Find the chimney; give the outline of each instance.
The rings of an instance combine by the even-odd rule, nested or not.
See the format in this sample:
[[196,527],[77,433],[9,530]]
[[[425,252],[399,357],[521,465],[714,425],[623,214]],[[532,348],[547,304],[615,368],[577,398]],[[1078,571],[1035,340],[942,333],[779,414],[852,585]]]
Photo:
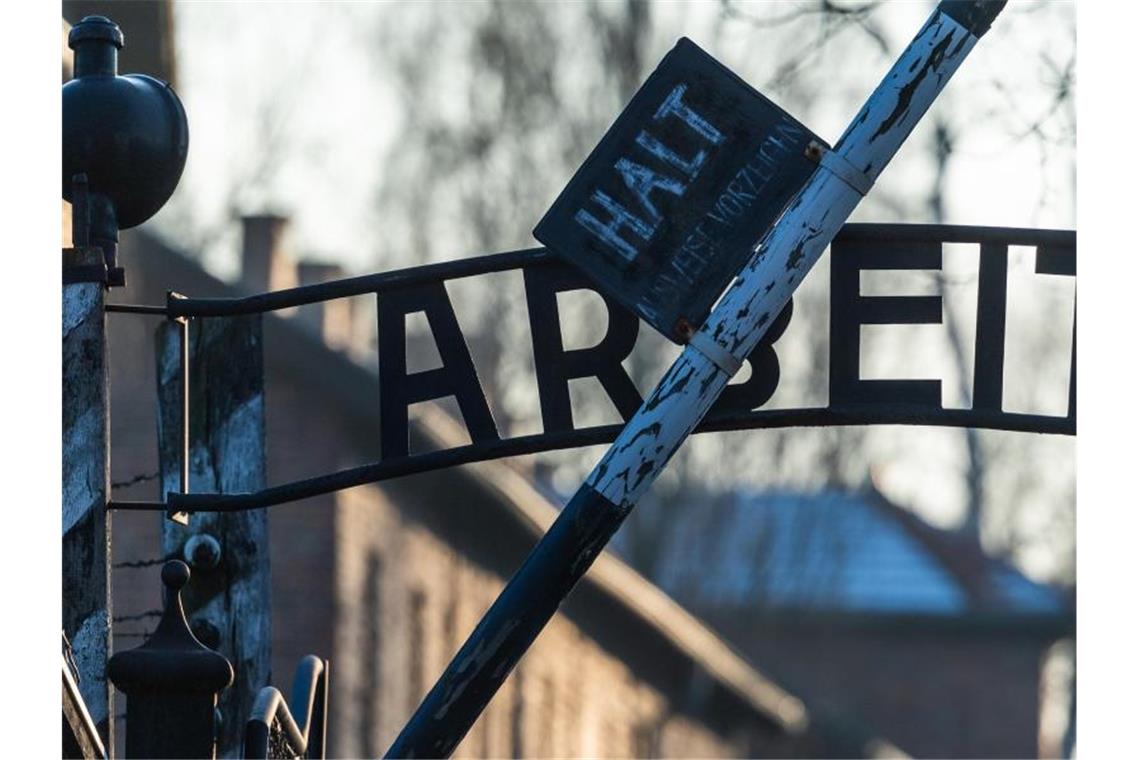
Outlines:
[[242,216],[242,258],[241,285],[246,289],[257,293],[293,287],[297,285],[297,271],[287,244],[289,220],[284,216],[268,215]]
[[[340,298],[299,307],[297,318],[320,336],[330,348],[347,351],[353,348],[355,335],[354,302],[353,298]],[[344,277],[344,270],[336,264],[307,261],[298,265],[297,272],[300,285],[312,285]]]

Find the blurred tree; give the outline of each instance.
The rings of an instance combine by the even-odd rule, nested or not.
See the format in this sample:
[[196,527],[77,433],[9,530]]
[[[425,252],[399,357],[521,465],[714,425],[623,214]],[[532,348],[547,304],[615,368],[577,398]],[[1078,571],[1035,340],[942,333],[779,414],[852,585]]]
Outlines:
[[[225,130],[224,151],[204,159],[200,119],[184,185],[159,220],[169,237],[217,262],[220,249],[236,250],[235,215],[271,207],[294,212],[299,243],[325,248],[331,208],[351,202],[347,187],[378,186],[371,229],[355,228],[349,237],[376,252],[369,269],[386,269],[534,245],[530,230],[645,77],[681,34],[690,36],[793,115],[825,136],[836,137],[932,5],[831,0],[652,4],[639,0],[527,3],[487,0],[470,3],[289,6],[265,23],[294,28],[319,20],[323,28],[286,61],[259,68],[266,56],[248,36],[240,48],[243,77],[202,64],[230,44],[221,32],[243,19],[243,6],[176,6],[181,48],[186,103],[213,103]],[[908,472],[912,490],[891,496],[930,512],[930,497],[961,510],[964,529],[985,534],[989,549],[1040,562],[1057,579],[1073,578],[1073,460],[1071,439],[968,431],[883,428],[832,428],[701,435],[688,442],[619,535],[618,546],[638,569],[655,577],[664,525],[736,486],[860,486],[871,468]],[[1039,1],[1012,4],[857,211],[857,220],[1072,225],[1054,210],[1071,204],[1074,181],[1074,13],[1070,4]],[[503,275],[457,283],[451,292],[505,436],[540,429],[520,284]],[[915,357],[900,372],[941,370],[950,402],[968,403],[972,357],[971,275],[947,271],[930,285],[946,302],[945,326],[917,337],[902,330],[868,346],[870,356]],[[826,255],[796,294],[796,317],[777,346],[783,380],[769,407],[820,404],[827,400],[828,261]],[[1050,292],[1039,301],[1010,307],[1030,312],[1034,328],[1017,334],[1017,347],[1032,360],[1007,380],[1007,408],[1039,407],[1068,368],[1066,294]],[[1018,216],[1005,204],[996,219],[983,215],[960,181],[991,157],[1007,171],[991,184],[1029,186],[1033,217]],[[626,367],[643,394],[651,389],[677,349],[645,327]],[[597,448],[535,457],[535,474],[562,491],[571,490],[597,459]],[[597,301],[568,295],[563,326],[567,345],[590,345],[605,329]],[[317,68],[333,55],[328,40],[353,51],[365,72],[352,88],[330,89]],[[576,422],[589,424],[618,419],[598,387],[571,386]],[[383,162],[362,149],[360,130],[392,132]],[[1013,175],[1004,159],[1032,144],[1039,161]],[[392,108],[343,102],[358,97],[365,81]],[[347,151],[354,185],[332,159]],[[316,119],[317,102],[331,108],[324,122]],[[938,485],[923,484],[921,472],[930,470]]]
[[[535,4],[490,0],[486,3],[405,8],[399,25],[387,26],[377,47],[381,65],[397,73],[404,116],[386,166],[379,202],[386,242],[381,254],[384,268],[533,245],[529,230],[681,30],[725,59],[766,94],[806,123],[843,123],[862,100],[878,66],[885,69],[903,43],[878,2],[753,3],[723,0],[714,14],[705,7],[651,5],[642,1]],[[893,458],[899,449],[871,429],[836,428],[819,430],[782,430],[697,437],[684,446],[649,498],[632,513],[617,543],[636,568],[654,578],[667,525],[683,510],[699,509],[701,501],[736,484],[860,485],[872,464]],[[931,165],[925,191],[906,170],[885,174],[859,214],[878,221],[956,221],[947,208],[947,185],[971,131],[996,126],[1011,140],[1038,140],[1044,176],[1057,176],[1049,162],[1072,142],[1073,47],[1041,50],[1036,89],[1029,93],[1001,83],[1003,71],[986,70],[983,91],[966,84],[950,90],[912,139],[911,161],[925,153]],[[1020,535],[1025,509],[1071,512],[1072,499],[1023,489],[1036,466],[1034,437],[959,431],[964,462],[960,474],[965,529],[978,533],[984,520],[995,527],[991,548],[1016,553],[1019,541],[1037,545],[1044,537]],[[494,411],[504,432],[534,424],[537,408],[531,395],[511,392],[530,371],[516,347],[530,340],[523,320],[502,319],[516,294],[488,286],[456,297],[458,309],[486,328],[473,350],[499,392]],[[826,259],[796,296],[795,333],[779,343],[784,383],[796,389],[796,399],[826,400],[828,301]],[[969,396],[972,331],[947,296],[946,336],[957,394]],[[646,393],[676,352],[656,335],[643,335],[626,369]],[[1061,23],[1072,38],[1072,11],[1035,3],[1021,5],[990,34],[1012,36],[1020,23]],[[597,451],[540,456],[537,471],[569,487],[592,466]],[[568,344],[601,333],[597,314],[584,304],[563,325]],[[597,414],[598,393],[574,393],[575,414]],[[1043,357],[1064,354],[1066,342],[1048,334],[1042,344]],[[1046,443],[1054,454],[1071,457],[1071,449]],[[937,292],[946,296],[947,278],[937,277]],[[1071,541],[1061,540],[1057,549],[1071,553]],[[1059,191],[1043,181],[1041,196]],[[1072,579],[1062,560],[1058,577]]]

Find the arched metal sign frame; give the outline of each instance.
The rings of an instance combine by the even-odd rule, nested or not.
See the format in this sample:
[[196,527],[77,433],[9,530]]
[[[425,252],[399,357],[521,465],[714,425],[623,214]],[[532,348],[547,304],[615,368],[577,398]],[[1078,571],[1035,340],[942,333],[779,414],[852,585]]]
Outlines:
[[[107,312],[161,315],[184,323],[189,319],[265,313],[334,299],[373,294],[379,297],[381,405],[386,427],[380,431],[383,457],[377,462],[243,494],[197,493],[169,493],[165,502],[110,502],[113,509],[185,512],[259,509],[365,484],[467,463],[612,442],[623,427],[619,424],[574,428],[569,415],[567,381],[580,377],[596,376],[625,418],[642,402],[620,364],[632,349],[639,323],[634,315],[606,298],[610,321],[605,338],[593,348],[562,351],[554,295],[567,289],[594,289],[587,279],[547,250],[538,248],[398,270],[237,298],[189,298],[171,293],[165,306],[107,305]],[[754,373],[747,382],[730,387],[695,432],[854,425],[907,425],[965,427],[1049,434],[1076,434],[1076,349],[1074,316],[1068,409],[1065,417],[1007,412],[1002,407],[1008,253],[1011,245],[1035,248],[1037,273],[1075,276],[1075,231],[938,225],[847,224],[832,243],[829,405],[795,409],[761,409],[779,381],[779,365],[772,348],[791,314],[788,308],[749,358]],[[860,271],[878,269],[940,270],[945,242],[980,245],[973,408],[943,409],[937,380],[863,380],[858,377],[861,324],[941,323],[941,302],[938,296],[864,296],[859,293]],[[534,339],[544,433],[502,439],[495,428],[444,288],[446,281],[516,269],[523,271]],[[457,448],[413,454],[407,452],[407,407],[412,403],[455,394],[474,442]],[[445,367],[408,375],[403,360],[403,329],[384,329],[416,311],[426,311]]]

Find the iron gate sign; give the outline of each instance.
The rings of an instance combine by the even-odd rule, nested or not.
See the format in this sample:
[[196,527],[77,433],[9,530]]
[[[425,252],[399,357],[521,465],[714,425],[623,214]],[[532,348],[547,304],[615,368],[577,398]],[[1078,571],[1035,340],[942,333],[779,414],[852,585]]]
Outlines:
[[539,241],[584,272],[606,293],[672,340],[683,343],[703,323],[723,289],[751,255],[754,246],[815,169],[825,142],[688,39],[682,37],[648,78],[533,231]]
[[[271,312],[333,299],[373,294],[377,297],[380,461],[248,493],[169,493],[165,502],[111,503],[112,509],[197,510],[226,511],[261,508],[354,486],[464,463],[611,442],[623,425],[576,425],[571,408],[570,381],[595,378],[624,421],[645,401],[622,364],[634,349],[639,329],[638,317],[607,296],[603,296],[608,319],[605,335],[594,346],[569,349],[561,339],[558,293],[595,287],[583,273],[546,249],[531,249],[398,270],[236,298],[191,298],[171,296],[165,306],[108,305],[108,311],[151,313],[181,320]],[[1011,246],[1034,248],[1036,274],[1076,277],[1076,234],[1072,231],[926,225],[848,224],[835,236],[831,251],[826,407],[767,408],[781,378],[776,345],[793,315],[790,302],[747,359],[752,371],[747,380],[727,387],[696,432],[806,426],[901,424],[965,427],[1069,435],[1076,433],[1076,351],[1074,315],[1067,408],[1064,416],[1010,411],[1003,407],[1003,383],[1006,354],[1007,271]],[[861,325],[939,324],[943,319],[940,296],[864,295],[859,290],[863,270],[941,270],[944,243],[979,246],[972,408],[943,408],[939,379],[870,379],[860,376]],[[506,438],[498,427],[445,285],[452,280],[509,271],[522,273],[543,432]],[[409,448],[410,408],[416,403],[454,396],[472,443],[448,449],[414,452]],[[406,365],[407,314],[421,312],[426,316],[441,366],[415,372]]]

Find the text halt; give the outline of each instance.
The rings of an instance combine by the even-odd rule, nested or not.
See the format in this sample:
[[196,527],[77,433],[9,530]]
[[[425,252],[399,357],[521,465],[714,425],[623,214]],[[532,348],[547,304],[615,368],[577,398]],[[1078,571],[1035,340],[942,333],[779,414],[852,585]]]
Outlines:
[[756,244],[818,165],[807,153],[812,141],[826,150],[825,142],[688,39],[682,37],[648,78],[533,231],[537,240],[582,270],[604,291],[674,341],[683,342],[701,325],[731,278],[744,266]]

